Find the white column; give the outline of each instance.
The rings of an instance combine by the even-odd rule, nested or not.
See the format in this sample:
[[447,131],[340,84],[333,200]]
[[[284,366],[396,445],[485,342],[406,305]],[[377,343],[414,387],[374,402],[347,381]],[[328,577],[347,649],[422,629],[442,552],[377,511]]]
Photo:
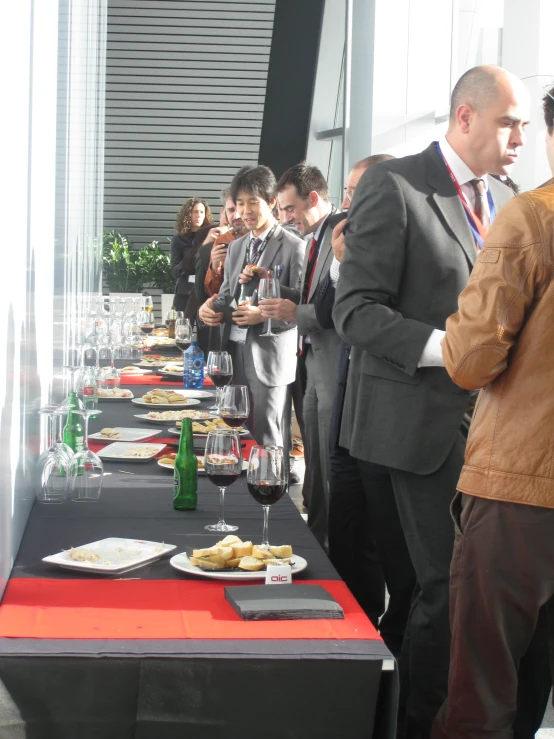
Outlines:
[[513,178],[525,191],[534,188],[551,177],[544,146],[545,129],[541,105],[544,85],[554,85],[554,58],[552,54],[551,30],[554,26],[554,2],[547,0],[505,0],[504,13],[504,26],[502,52],[502,66],[522,78],[531,95],[531,124],[528,129],[527,142],[513,171]]

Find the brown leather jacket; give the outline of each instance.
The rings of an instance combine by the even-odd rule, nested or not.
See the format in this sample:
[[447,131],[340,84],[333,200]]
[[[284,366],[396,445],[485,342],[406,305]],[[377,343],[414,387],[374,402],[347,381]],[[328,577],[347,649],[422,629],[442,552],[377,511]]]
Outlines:
[[554,508],[554,179],[540,188],[514,198],[503,207],[492,227],[466,288],[460,295],[458,312],[447,320],[443,351],[445,366],[454,382],[465,389],[481,388],[468,438],[465,463],[457,486],[462,492],[479,497]]

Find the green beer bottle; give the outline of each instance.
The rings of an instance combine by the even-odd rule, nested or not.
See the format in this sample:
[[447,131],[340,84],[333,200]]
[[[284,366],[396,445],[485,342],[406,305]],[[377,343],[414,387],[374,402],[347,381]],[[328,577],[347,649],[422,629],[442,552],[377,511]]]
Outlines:
[[197,460],[194,452],[194,448],[192,428],[192,422],[190,418],[184,418],[182,421],[180,441],[178,452],[174,465],[174,483],[173,506],[176,510],[195,510],[197,506]]
[[[74,453],[82,452],[84,444],[84,430],[80,420],[80,416],[69,411],[63,431],[63,441],[72,449]],[[76,393],[70,391],[69,398],[69,403],[72,409],[78,409],[79,405]]]

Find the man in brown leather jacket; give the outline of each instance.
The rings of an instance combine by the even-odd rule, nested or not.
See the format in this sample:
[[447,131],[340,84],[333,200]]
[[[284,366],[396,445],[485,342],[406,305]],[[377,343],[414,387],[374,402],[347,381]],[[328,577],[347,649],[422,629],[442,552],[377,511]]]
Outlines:
[[[457,532],[451,571],[451,617],[452,641],[448,699],[437,716],[432,738],[511,739],[518,686],[517,669],[532,637],[542,605],[554,617],[554,179],[537,189],[514,198],[503,208],[490,231],[465,290],[460,295],[458,312],[448,319],[442,349],[446,369],[455,383],[468,390],[481,389],[468,439],[465,460],[452,510]],[[554,88],[543,98],[548,159],[554,174]],[[550,618],[551,646],[554,623]]]

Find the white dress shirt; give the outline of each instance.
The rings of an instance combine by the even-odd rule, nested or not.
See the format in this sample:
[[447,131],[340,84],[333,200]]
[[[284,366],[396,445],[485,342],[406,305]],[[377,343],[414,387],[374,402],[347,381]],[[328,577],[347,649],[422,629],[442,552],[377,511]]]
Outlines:
[[[472,208],[474,209],[476,196],[473,186],[469,184],[471,180],[478,178],[453,149],[446,138],[442,138],[439,143],[441,152],[461,187],[462,191],[466,196]],[[438,329],[434,329],[431,334],[423,350],[417,367],[444,366],[442,354],[441,341],[446,332]],[[482,179],[488,192],[488,180],[487,175],[483,175],[480,179]],[[489,209],[488,198],[485,198],[485,207]]]

